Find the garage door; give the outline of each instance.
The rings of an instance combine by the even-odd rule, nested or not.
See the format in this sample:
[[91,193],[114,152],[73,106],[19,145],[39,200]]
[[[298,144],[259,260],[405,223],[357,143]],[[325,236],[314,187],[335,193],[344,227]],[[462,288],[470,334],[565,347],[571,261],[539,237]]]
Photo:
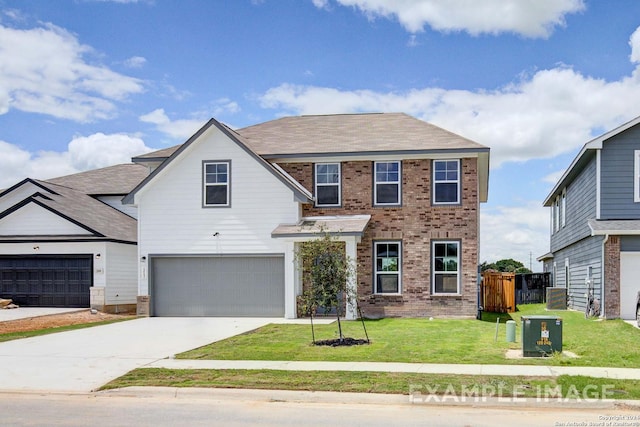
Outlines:
[[636,315],[636,300],[637,292],[640,291],[640,252],[621,252],[620,264],[620,315],[622,319],[635,319]]
[[284,256],[223,256],[219,257],[152,257],[151,298],[154,316],[237,316],[280,317],[284,316]]
[[90,288],[92,284],[92,255],[87,255],[67,256],[69,255],[53,256],[46,255],[25,257],[15,256],[0,256],[0,298],[6,298],[11,299],[20,306],[61,307],[89,307],[90,301]]

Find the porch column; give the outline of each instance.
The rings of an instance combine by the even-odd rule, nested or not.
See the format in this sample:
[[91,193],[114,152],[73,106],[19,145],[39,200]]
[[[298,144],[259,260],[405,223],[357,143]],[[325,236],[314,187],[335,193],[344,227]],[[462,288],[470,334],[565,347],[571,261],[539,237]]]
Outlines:
[[292,241],[285,241],[284,274],[285,284],[285,318],[289,319],[293,319],[297,317],[296,306],[296,277],[295,252],[295,243]]
[[[357,299],[357,243],[355,238],[349,238],[345,240],[345,246],[346,256],[353,262],[354,266],[353,275],[347,283],[347,287]],[[354,301],[348,301],[346,307],[345,319],[349,320],[353,320],[357,319],[357,309]]]

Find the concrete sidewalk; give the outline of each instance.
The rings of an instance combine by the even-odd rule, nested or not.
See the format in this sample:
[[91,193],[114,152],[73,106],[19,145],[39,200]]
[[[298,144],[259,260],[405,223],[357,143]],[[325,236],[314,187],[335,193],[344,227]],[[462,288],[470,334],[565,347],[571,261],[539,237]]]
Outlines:
[[0,322],[16,320],[28,318],[52,315],[69,313],[81,311],[88,311],[90,308],[58,308],[36,307],[21,307],[13,309],[0,309]]
[[193,369],[258,369],[304,371],[342,371],[393,372],[431,374],[443,374],[505,376],[527,376],[556,377],[562,375],[585,376],[603,378],[640,380],[640,369],[626,368],[594,367],[545,366],[531,365],[485,365],[451,364],[402,363],[384,362],[324,362],[229,360],[199,360],[163,359],[145,365],[144,368]]

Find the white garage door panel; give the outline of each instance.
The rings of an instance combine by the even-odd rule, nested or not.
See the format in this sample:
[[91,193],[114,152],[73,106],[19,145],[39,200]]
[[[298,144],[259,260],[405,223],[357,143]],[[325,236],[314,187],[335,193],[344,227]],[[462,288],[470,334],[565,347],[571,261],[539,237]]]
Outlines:
[[154,316],[273,316],[280,317],[284,315],[284,260],[282,256],[226,256],[224,257],[160,257],[152,259],[152,292],[151,296]]
[[635,319],[636,313],[636,299],[637,293],[640,289],[640,252],[621,252],[620,267],[620,312],[621,318],[626,320]]

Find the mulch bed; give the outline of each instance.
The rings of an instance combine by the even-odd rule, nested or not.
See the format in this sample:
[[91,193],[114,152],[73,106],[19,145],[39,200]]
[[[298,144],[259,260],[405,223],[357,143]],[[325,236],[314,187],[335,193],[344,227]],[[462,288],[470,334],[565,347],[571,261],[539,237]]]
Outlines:
[[362,345],[369,344],[369,341],[365,339],[356,339],[347,337],[342,340],[338,339],[332,339],[317,341],[314,344],[318,346],[330,346],[334,347],[341,346],[347,346]]

